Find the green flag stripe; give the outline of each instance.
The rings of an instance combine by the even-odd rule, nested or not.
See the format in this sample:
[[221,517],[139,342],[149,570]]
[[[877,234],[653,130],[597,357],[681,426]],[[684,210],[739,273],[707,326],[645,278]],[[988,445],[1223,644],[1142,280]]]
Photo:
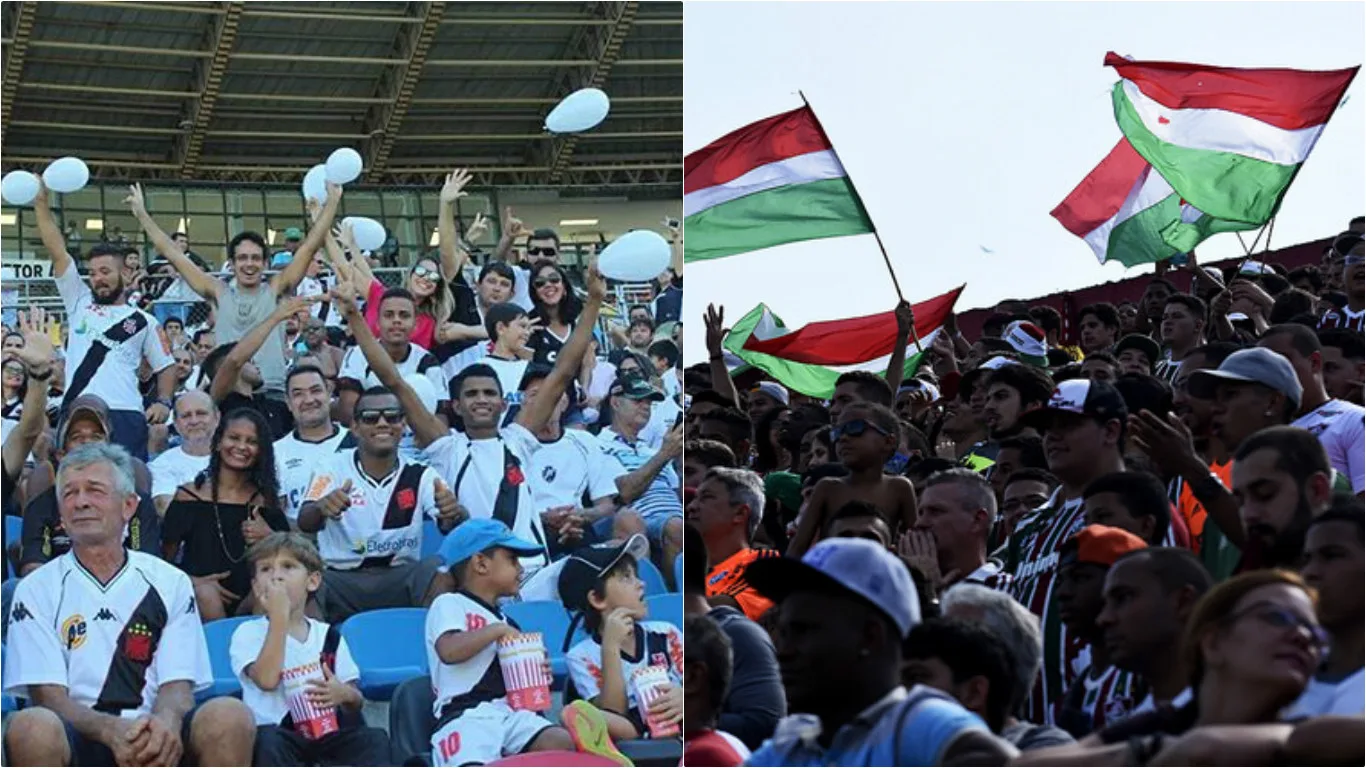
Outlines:
[[1190,223],[1181,222],[1182,207],[1179,196],[1171,195],[1160,202],[1117,224],[1110,234],[1106,251],[1106,261],[1115,260],[1129,267],[1159,261],[1180,253],[1187,253],[1202,241],[1215,233],[1253,229],[1258,225],[1242,222],[1228,221],[1205,215]]
[[686,218],[685,262],[714,259],[798,241],[871,233],[874,228],[847,177],[786,186],[742,197],[707,209]]

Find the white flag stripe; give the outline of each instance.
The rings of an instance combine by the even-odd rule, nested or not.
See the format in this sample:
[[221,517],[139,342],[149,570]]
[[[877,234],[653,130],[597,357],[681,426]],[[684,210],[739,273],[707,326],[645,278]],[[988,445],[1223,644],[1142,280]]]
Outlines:
[[1294,130],[1286,130],[1238,113],[1219,109],[1171,109],[1144,95],[1135,83],[1125,80],[1123,84],[1124,92],[1147,129],[1163,141],[1185,148],[1230,153],[1282,165],[1299,165],[1307,158],[1324,126],[1320,125]]
[[1087,234],[1084,239],[1094,252],[1101,263],[1106,263],[1110,234],[1117,225],[1168,198],[1175,192],[1162,176],[1149,166],[1137,181],[1120,209],[1109,219]]
[[684,196],[684,216],[689,216],[729,201],[755,193],[790,185],[830,179],[842,178],[847,175],[833,150],[822,150],[792,157],[757,167],[737,178],[725,183],[696,190]]

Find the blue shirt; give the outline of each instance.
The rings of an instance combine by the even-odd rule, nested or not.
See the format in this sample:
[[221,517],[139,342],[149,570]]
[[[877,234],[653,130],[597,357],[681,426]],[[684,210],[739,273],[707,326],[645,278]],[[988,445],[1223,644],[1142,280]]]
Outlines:
[[[678,491],[680,482],[671,462],[665,464],[639,499],[635,500],[630,506],[647,520],[657,516],[680,517],[684,514]],[[618,460],[627,472],[633,472],[645,465],[656,455],[657,451],[649,447],[644,440],[629,441],[608,426],[598,435],[603,451]]]
[[744,763],[749,766],[929,766],[941,764],[945,751],[961,735],[970,731],[990,732],[983,721],[948,695],[929,687],[918,685],[909,692],[900,686],[838,730],[828,749],[820,747],[812,733],[803,734],[799,717],[814,725],[815,719],[808,715],[798,715],[780,722],[776,734]]

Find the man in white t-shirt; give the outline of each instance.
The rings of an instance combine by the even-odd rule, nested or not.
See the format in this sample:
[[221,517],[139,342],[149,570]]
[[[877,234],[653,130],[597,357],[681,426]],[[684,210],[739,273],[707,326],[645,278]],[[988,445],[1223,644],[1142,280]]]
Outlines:
[[[379,319],[381,344],[389,359],[405,377],[411,374],[425,375],[432,383],[438,393],[447,391],[446,379],[439,362],[433,354],[411,342],[416,319],[416,306],[410,293],[403,289],[389,289],[380,300]],[[338,378],[339,417],[348,427],[356,403],[362,390],[381,385],[380,381],[359,349],[353,346],[344,356]]]
[[[420,449],[425,452],[431,467],[444,477],[471,518],[501,520],[516,536],[544,547],[549,546],[539,512],[535,509],[527,476],[532,456],[541,446],[534,433],[546,423],[584,355],[607,290],[605,281],[593,264],[587,274],[588,299],[577,324],[550,374],[542,381],[540,397],[522,407],[514,423],[499,428],[506,405],[498,376],[491,368],[478,364],[468,367],[459,378],[455,391],[454,410],[463,422],[465,432],[454,431],[428,409],[371,332],[350,297],[355,295],[347,285],[337,291],[337,303],[343,310],[359,347],[381,382],[397,394]],[[548,563],[548,552],[522,558],[524,581]]]
[[309,480],[318,466],[337,451],[356,447],[356,440],[346,428],[334,422],[331,417],[332,387],[321,371],[312,365],[294,367],[287,376],[285,384],[287,403],[296,423],[293,431],[275,441],[274,448],[282,509],[293,524],[297,522],[299,507]]
[[1258,345],[1274,351],[1289,360],[1303,389],[1299,411],[1291,426],[1308,430],[1320,439],[1334,469],[1349,479],[1354,493],[1361,497],[1366,490],[1366,409],[1351,403],[1329,398],[1325,387],[1322,369],[1322,346],[1315,332],[1307,327],[1294,323],[1275,326],[1267,330]]
[[159,514],[164,515],[169,504],[179,486],[193,481],[197,475],[208,468],[212,438],[220,417],[216,406],[206,392],[199,390],[190,390],[179,396],[174,406],[175,426],[183,441],[180,446],[165,451],[148,465],[152,478],[153,501]]
[[1301,572],[1307,583],[1318,591],[1317,613],[1320,624],[1328,632],[1329,646],[1318,670],[1299,699],[1283,713],[1283,719],[1331,715],[1361,717],[1366,709],[1366,656],[1363,652],[1363,636],[1366,632],[1366,599],[1363,595],[1363,584],[1366,580],[1366,559],[1363,555],[1363,511],[1360,502],[1340,497],[1330,509],[1310,522],[1304,545],[1304,561]]
[[73,542],[71,551],[35,570],[18,584],[9,613],[4,675],[6,693],[27,698],[31,705],[10,717],[5,734],[6,761],[18,765],[178,765],[182,755],[208,765],[250,765],[255,734],[254,718],[241,702],[224,696],[195,707],[194,691],[206,689],[214,678],[189,576],[159,558],[124,548],[124,528],[137,509],[132,459],[122,447],[101,443],[82,446],[64,457],[57,474],[62,521]]
[[[148,423],[166,423],[178,381],[168,342],[155,318],[122,300],[126,287],[123,280],[124,248],[102,243],[92,247],[87,257],[91,285],[84,284],[50,209],[45,186],[34,202],[40,236],[51,257],[55,281],[67,315],[70,330],[66,346],[65,405],[86,391],[97,394],[110,406],[111,442],[124,446],[136,458],[147,460]],[[144,410],[138,372],[144,360],[157,376],[158,400]]]
[[406,462],[398,454],[398,444],[404,430],[404,413],[396,396],[382,388],[371,388],[357,401],[353,432],[359,445],[354,449],[337,451],[319,462],[305,494],[297,521],[300,532],[317,534],[318,549],[327,567],[316,599],[330,622],[339,623],[358,612],[389,607],[422,606],[454,587],[448,575],[440,572],[440,558],[422,558],[424,521],[433,518],[444,532],[453,529],[461,516],[455,497],[434,470],[424,465]]

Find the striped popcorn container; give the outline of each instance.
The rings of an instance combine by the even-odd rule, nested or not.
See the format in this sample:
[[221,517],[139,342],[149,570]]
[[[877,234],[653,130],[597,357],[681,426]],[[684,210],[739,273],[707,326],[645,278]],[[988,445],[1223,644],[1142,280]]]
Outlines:
[[498,642],[498,657],[506,690],[506,699],[511,709],[543,712],[551,709],[551,680],[545,669],[547,654],[541,633],[527,633],[507,636]]
[[296,730],[307,739],[316,740],[340,730],[340,726],[336,707],[321,707],[310,702],[306,695],[309,682],[324,679],[322,668],[319,663],[314,662],[309,664],[284,670],[281,681],[289,713]]
[[649,710],[652,703],[662,695],[663,690],[671,683],[667,668],[663,666],[648,666],[639,668],[631,675],[630,684],[635,695],[641,720],[649,729],[651,738],[662,738],[679,735],[680,730],[678,724],[668,723],[651,714]]

